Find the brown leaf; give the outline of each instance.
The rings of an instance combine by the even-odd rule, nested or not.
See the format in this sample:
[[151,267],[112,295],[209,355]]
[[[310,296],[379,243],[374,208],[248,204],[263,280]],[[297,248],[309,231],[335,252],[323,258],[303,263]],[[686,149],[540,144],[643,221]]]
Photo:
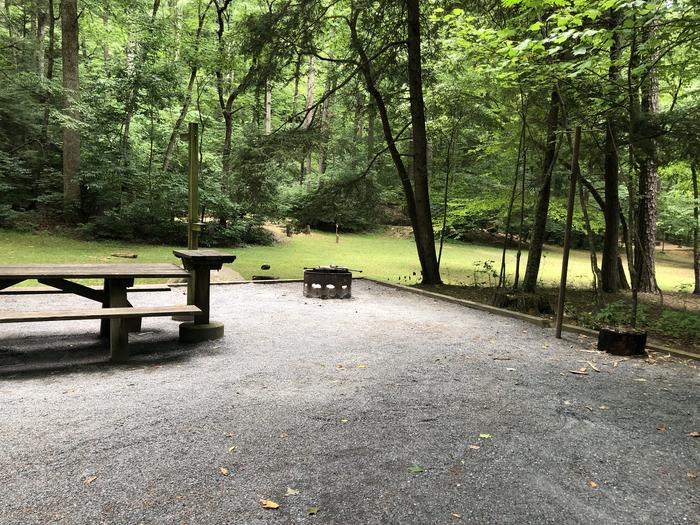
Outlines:
[[586,367],[582,367],[576,370],[569,370],[570,373],[578,375],[588,375],[587,369]]
[[470,444],[469,447],[470,449],[477,450],[481,448],[480,445],[472,444]]
[[588,483],[588,484],[591,488],[596,489],[599,487],[598,483],[597,483],[594,481],[590,480]]
[[697,471],[693,470],[689,470],[687,473],[687,477],[690,479],[695,479],[699,476],[698,475]]
[[689,435],[690,437],[699,438],[700,436],[700,432],[698,431],[692,431],[694,432],[690,432]]
[[97,478],[97,476],[92,476],[87,478],[82,482],[86,485],[89,485],[94,482]]
[[456,519],[461,519],[461,514],[457,513],[452,513],[451,516]]
[[224,476],[229,476],[230,474],[230,472],[228,468],[224,467],[220,467],[219,472]]
[[657,431],[662,432],[666,432],[668,429],[666,425],[662,423],[656,426],[657,430]]
[[262,499],[261,498],[260,502],[261,508],[273,510],[279,508],[279,504],[272,500]]

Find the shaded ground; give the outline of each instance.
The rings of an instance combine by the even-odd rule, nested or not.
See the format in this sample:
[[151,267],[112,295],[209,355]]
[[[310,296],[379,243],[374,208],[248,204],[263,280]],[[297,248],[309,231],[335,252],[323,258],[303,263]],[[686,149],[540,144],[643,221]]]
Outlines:
[[[689,435],[700,430],[699,376],[696,362],[623,360],[592,351],[588,339],[554,340],[548,330],[356,280],[353,300],[333,302],[301,298],[301,284],[218,286],[213,291],[215,318],[226,320],[226,339],[193,347],[176,344],[177,324],[163,319],[144,320],[145,333],[132,338],[135,355],[130,365],[88,364],[73,366],[72,361],[95,362],[107,357],[94,338],[96,322],[0,326],[0,524],[33,523],[340,523],[697,523],[700,519],[700,440]],[[137,303],[173,303],[174,297],[163,293],[137,296]],[[26,298],[2,298],[4,309],[35,299]],[[279,510],[262,510],[259,499],[278,501]],[[82,301],[61,296],[66,306]],[[284,496],[290,487],[299,494]]]
[[[658,294],[639,293],[638,328],[648,332],[650,342],[700,354],[700,295],[680,292],[664,292],[662,305]],[[632,303],[631,291],[614,294],[603,294],[600,298],[590,289],[569,288],[567,292],[566,299],[565,322],[597,330],[604,326],[627,327],[631,323]],[[448,285],[428,286],[418,285],[423,289],[467,300],[493,305],[495,287],[479,286],[460,286]],[[558,288],[540,287],[538,293],[546,297],[552,312],[556,311],[558,296]],[[514,305],[507,308],[550,319],[555,319],[553,314],[541,314],[530,307],[519,308]]]

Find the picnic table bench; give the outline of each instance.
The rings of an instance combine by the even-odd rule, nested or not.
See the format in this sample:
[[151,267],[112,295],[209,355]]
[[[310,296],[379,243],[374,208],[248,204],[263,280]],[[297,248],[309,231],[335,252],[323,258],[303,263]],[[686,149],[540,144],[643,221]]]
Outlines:
[[[6,290],[10,287],[26,280],[36,279],[40,283],[64,293],[71,293],[100,303],[101,307],[63,310],[23,311],[0,311],[0,323],[10,323],[89,319],[101,319],[100,335],[109,337],[112,362],[121,362],[128,359],[128,332],[140,330],[141,318],[146,317],[166,316],[202,313],[195,305],[183,305],[143,307],[133,307],[127,296],[127,290],[132,287],[136,278],[191,278],[190,272],[174,264],[35,264],[31,265],[0,265],[0,290]],[[101,279],[104,283],[102,289],[74,282],[72,279]]]

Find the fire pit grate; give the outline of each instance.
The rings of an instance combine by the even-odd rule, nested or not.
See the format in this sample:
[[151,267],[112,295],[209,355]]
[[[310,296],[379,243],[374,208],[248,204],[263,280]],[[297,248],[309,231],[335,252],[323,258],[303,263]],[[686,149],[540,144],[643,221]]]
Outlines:
[[328,299],[331,298],[343,299],[351,297],[352,277],[352,272],[357,270],[349,270],[348,268],[331,265],[332,266],[321,266],[313,268],[305,268],[304,275],[304,297]]

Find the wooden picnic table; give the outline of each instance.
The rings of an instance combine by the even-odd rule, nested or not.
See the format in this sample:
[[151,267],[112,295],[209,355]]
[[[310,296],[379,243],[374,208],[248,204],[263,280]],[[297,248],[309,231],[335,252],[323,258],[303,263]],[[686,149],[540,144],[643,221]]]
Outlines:
[[[44,264],[0,265],[0,291],[26,280],[34,279],[44,285],[101,303],[104,308],[133,307],[127,297],[127,288],[132,287],[136,278],[190,278],[190,272],[175,264],[169,263],[147,264]],[[73,281],[73,279],[99,279],[104,281],[103,289],[97,289]],[[139,331],[141,322],[140,317],[128,320],[129,331]],[[107,337],[110,331],[110,319],[102,319],[100,334]]]
[[[185,268],[172,264],[57,264],[0,265],[0,292],[25,280],[35,279],[42,284],[65,293],[71,293],[101,303],[102,308],[62,310],[49,310],[26,312],[0,310],[0,323],[12,323],[88,319],[101,319],[100,335],[110,338],[111,360],[121,362],[128,360],[128,333],[140,330],[141,318],[170,315],[194,317],[194,321],[180,324],[180,340],[184,342],[197,342],[221,338],[224,334],[223,323],[210,320],[209,290],[211,270],[220,269],[224,263],[234,262],[236,256],[211,250],[177,250],[173,253],[182,260]],[[127,292],[137,278],[184,278],[194,282],[193,296],[190,301],[195,304],[149,307],[133,307],[127,297]],[[99,279],[105,282],[102,289],[75,282],[76,279]]]

